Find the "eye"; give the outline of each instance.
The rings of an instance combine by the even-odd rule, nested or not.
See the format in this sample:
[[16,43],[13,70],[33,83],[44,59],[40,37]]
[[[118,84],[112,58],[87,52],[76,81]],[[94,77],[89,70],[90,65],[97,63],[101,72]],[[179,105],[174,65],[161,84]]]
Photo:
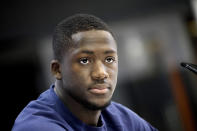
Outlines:
[[85,65],[89,63],[90,61],[89,62],[88,58],[80,58],[80,60],[79,60],[81,64],[84,64]]
[[115,58],[111,57],[107,57],[105,60],[105,62],[109,63],[113,63],[115,60]]

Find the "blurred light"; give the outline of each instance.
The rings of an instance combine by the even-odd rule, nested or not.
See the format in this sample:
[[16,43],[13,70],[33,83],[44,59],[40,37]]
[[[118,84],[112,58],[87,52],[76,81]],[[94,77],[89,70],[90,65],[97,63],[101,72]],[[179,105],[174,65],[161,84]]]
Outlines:
[[192,6],[195,17],[195,18],[197,22],[197,0],[191,0],[191,6]]
[[151,65],[149,53],[146,49],[144,41],[141,39],[139,34],[133,34],[125,38],[125,49],[126,63],[129,67],[128,71],[131,72],[132,76],[140,77],[145,75],[146,74],[147,74],[150,69]]

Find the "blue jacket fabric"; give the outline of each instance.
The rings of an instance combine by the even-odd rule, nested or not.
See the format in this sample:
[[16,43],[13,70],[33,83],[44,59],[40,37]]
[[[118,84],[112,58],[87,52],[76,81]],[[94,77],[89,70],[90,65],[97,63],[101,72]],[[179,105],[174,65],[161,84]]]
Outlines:
[[111,102],[111,104],[101,112],[100,118],[101,122],[102,123],[100,127],[89,126],[78,119],[71,113],[54,92],[54,85],[52,85],[48,90],[44,92],[39,96],[37,100],[31,101],[22,111],[18,116],[15,121],[12,131],[157,131],[157,130],[135,113],[129,109],[122,105],[115,102]]

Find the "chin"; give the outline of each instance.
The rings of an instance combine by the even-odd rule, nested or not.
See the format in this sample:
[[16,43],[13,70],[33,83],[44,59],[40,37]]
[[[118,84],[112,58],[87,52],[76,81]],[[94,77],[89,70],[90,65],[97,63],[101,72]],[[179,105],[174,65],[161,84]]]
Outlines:
[[80,104],[85,108],[89,110],[95,110],[93,111],[105,109],[109,104],[110,106],[111,100],[111,98],[106,98],[108,97],[102,98],[98,98],[94,99],[96,98],[90,98],[92,97],[86,98],[80,97],[80,96],[75,94],[75,93],[68,91],[68,93],[74,100]]
[[107,100],[103,101],[105,100],[100,101],[98,100],[94,101],[90,101],[82,99],[79,99],[77,100],[78,102],[79,103],[86,108],[86,109],[95,111],[98,110],[102,110],[106,108],[106,107],[110,105],[111,101],[111,99]]
[[94,110],[94,111],[98,110],[102,110],[106,108],[106,107],[110,105],[111,101],[112,100],[110,100],[106,102],[102,104],[101,104],[90,102],[86,102],[86,104],[83,104],[84,107],[90,110]]

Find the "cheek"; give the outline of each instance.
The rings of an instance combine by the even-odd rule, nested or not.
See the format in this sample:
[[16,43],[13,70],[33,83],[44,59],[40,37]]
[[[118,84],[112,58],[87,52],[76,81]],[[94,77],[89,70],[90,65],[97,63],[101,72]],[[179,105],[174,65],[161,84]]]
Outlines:
[[114,82],[117,80],[118,70],[114,69],[110,69],[109,71],[108,69],[108,72],[110,79]]
[[118,74],[118,64],[117,63],[108,68],[108,73],[110,74],[111,78],[116,78]]
[[111,79],[111,84],[114,86],[116,86],[118,73],[118,68],[116,65],[115,67],[108,70],[109,76],[110,81]]
[[110,76],[111,76],[111,78],[114,82],[117,81],[117,72],[113,71]]
[[75,79],[75,81],[87,82],[90,78],[90,72],[89,68],[85,68],[80,66],[76,64],[73,64],[72,68],[72,72],[73,76]]

